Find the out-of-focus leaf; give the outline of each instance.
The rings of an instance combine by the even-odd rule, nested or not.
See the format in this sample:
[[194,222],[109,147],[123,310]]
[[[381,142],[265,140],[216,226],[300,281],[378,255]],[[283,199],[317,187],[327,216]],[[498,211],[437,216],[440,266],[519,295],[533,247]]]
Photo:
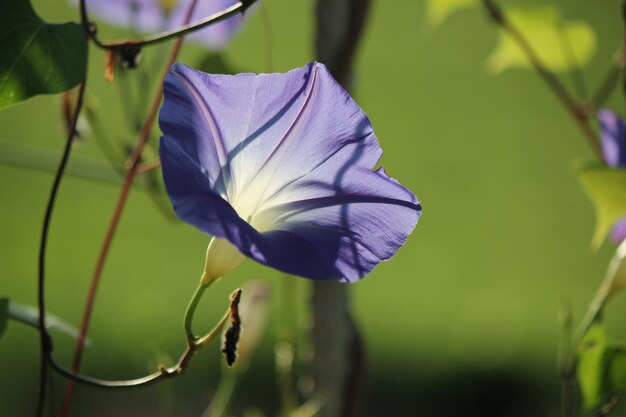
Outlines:
[[75,86],[84,79],[86,69],[87,45],[81,26],[75,23],[47,24],[35,13],[29,0],[1,0],[0,5],[0,40],[2,44],[2,53],[0,53],[0,109],[7,107],[39,94],[51,94],[65,91]]
[[626,386],[626,350],[622,347],[615,347],[610,369],[610,378],[611,384],[614,389],[624,389]]
[[[27,169],[55,172],[57,168],[58,161],[60,157],[60,153],[38,146],[25,144],[13,141],[4,141],[0,140],[0,164],[14,166]],[[84,157],[76,157],[71,160],[67,170],[67,174],[75,177],[107,183],[114,184],[121,184],[122,181],[120,177],[110,165],[94,158]]]
[[260,409],[256,408],[247,408],[244,413],[244,417],[265,417],[265,414]]
[[426,17],[429,24],[434,27],[438,26],[448,17],[455,12],[465,8],[468,8],[480,4],[480,0],[428,0],[427,13]]
[[313,417],[317,416],[317,415],[320,410],[322,405],[319,401],[313,399],[308,401],[301,406],[290,414],[289,413],[289,417]]
[[[521,32],[547,68],[554,72],[567,72],[575,69],[577,65],[584,66],[591,58],[596,46],[596,37],[592,28],[584,22],[576,21],[562,21],[558,9],[552,5],[534,8],[518,9],[508,9],[505,14],[507,18],[515,28]],[[532,68],[526,56],[509,34],[501,30],[496,48],[487,61],[487,67],[491,72],[499,73],[507,69],[516,67],[525,68]],[[569,56],[573,54],[573,59]]]
[[[8,316],[12,319],[31,326],[37,328],[39,327],[39,310],[35,307],[24,305],[11,301],[8,307]],[[54,330],[67,335],[75,339],[78,337],[78,329],[72,325],[52,314],[46,312],[46,328],[50,330]],[[88,338],[85,341],[85,346],[90,346],[91,342]]]
[[608,374],[612,353],[604,327],[600,325],[595,325],[590,328],[581,341],[578,351],[578,357],[577,374],[583,396],[584,402],[586,408],[592,408],[600,404],[610,391],[611,385]]
[[580,183],[594,205],[596,213],[596,225],[593,239],[592,240],[592,247],[597,249],[601,245],[614,223],[620,218],[626,215],[626,169],[620,169],[610,168],[603,165],[592,163],[580,164],[576,169]]
[[6,330],[8,319],[9,299],[7,298],[0,298],[0,338],[2,337]]
[[607,399],[610,394],[622,389],[626,388],[626,349],[609,339],[603,326],[597,323],[591,327],[582,339],[578,349],[578,357],[577,374],[583,396],[585,407],[589,409],[599,406]]

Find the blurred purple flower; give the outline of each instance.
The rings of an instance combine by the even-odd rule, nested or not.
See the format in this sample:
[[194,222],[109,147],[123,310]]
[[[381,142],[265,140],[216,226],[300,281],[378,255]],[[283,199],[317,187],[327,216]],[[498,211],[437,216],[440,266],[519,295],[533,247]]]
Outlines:
[[317,279],[335,279],[350,283],[363,277],[382,261],[390,259],[403,244],[415,226],[421,213],[421,206],[412,193],[386,174],[382,168],[372,171],[382,154],[368,118],[322,64],[312,63],[284,74],[263,74],[213,75],[200,72],[181,64],[173,65],[164,83],[164,101],[159,120],[163,135],[159,147],[166,188],[178,217],[214,237],[209,246],[205,280],[213,280],[235,267],[242,257],[239,253],[286,273]]
[[[626,124],[617,114],[610,110],[606,109],[600,109],[597,114],[600,126],[600,135],[602,152],[605,163],[612,168],[626,168]],[[611,241],[618,243],[626,239],[626,216],[616,222],[611,233]]]
[[[96,15],[111,24],[124,27],[129,27],[138,32],[157,32],[176,28],[183,25],[192,0],[86,0],[88,10],[91,16]],[[211,48],[216,49],[223,48],[237,31],[242,21],[242,16],[238,14],[188,35],[188,39],[201,43]],[[190,21],[194,22],[221,11],[237,3],[237,0],[198,0]]]

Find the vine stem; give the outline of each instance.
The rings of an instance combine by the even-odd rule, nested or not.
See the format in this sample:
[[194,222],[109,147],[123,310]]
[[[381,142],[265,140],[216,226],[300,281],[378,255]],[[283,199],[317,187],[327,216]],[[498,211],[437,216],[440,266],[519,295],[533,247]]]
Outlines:
[[[83,313],[71,369],[75,372],[79,371],[84,345],[84,341],[88,330],[97,292],[106,260],[115,234],[121,218],[135,176],[137,172],[142,152],[148,140],[162,100],[162,87],[160,87],[152,102],[142,128],[137,142],[127,164],[127,170],[116,205],[104,238],[96,263],[92,277]],[[165,78],[171,65],[175,62],[181,49],[184,38],[179,36],[176,40],[168,57],[166,65],[162,75],[161,80]],[[71,378],[67,383],[61,411],[61,417],[68,417],[75,385]],[[190,5],[185,18],[185,23],[188,23],[198,0],[193,0]],[[86,14],[84,7],[84,0],[81,0],[81,10]]]
[[[40,373],[38,403],[36,412],[38,417],[42,417],[45,404],[46,390],[46,384],[49,369],[48,364],[52,348],[52,343],[46,327],[45,286],[45,271],[48,236],[57,195],[70,158],[73,140],[76,134],[78,119],[83,106],[88,70],[88,66],[85,70],[85,76],[79,87],[78,95],[72,119],[69,124],[67,138],[61,159],[58,166],[48,200],[43,222],[38,259],[38,265],[37,298],[39,313],[40,355]],[[86,43],[89,38],[89,31],[87,25],[85,0],[80,0],[80,7],[81,22]],[[86,53],[87,62],[89,49],[87,44]]]
[[[223,20],[238,13],[244,13],[257,0],[242,0],[219,12],[193,23],[189,23],[190,18],[185,21],[184,25],[176,29],[163,32],[142,38],[132,39],[127,39],[104,42],[97,38],[95,25],[89,23],[89,34],[94,43],[100,48],[108,50],[122,50],[128,48],[139,48],[146,46],[163,42],[171,39],[178,38]],[[84,5],[84,0],[80,2]]]
[[570,114],[578,126],[589,145],[599,161],[603,161],[602,155],[598,139],[596,134],[590,126],[588,122],[588,115],[586,110],[576,102],[567,90],[554,74],[547,69],[539,57],[531,46],[521,33],[505,17],[499,6],[492,0],[481,0],[492,21],[510,35],[523,52],[534,69],[540,76]]
[[48,237],[51,221],[58,192],[70,157],[73,140],[76,134],[76,128],[79,115],[83,106],[87,74],[79,87],[77,100],[64,149],[53,183],[48,200],[43,223],[38,262],[38,297],[39,319],[39,328],[41,348],[40,370],[39,393],[37,412],[37,416],[42,416],[45,402],[46,390],[46,383],[48,376],[48,360],[52,347],[49,335],[47,331],[45,313],[46,313],[45,300],[45,269]]
[[[104,380],[84,375],[59,365],[50,355],[47,359],[52,368],[60,374],[72,381],[78,382],[95,387],[110,389],[128,388],[147,385],[162,379],[168,379],[173,378],[184,373],[191,359],[199,349],[205,346],[217,337],[231,315],[231,308],[230,306],[211,331],[205,335],[192,341],[188,340],[186,349],[180,357],[176,364],[170,367],[159,366],[158,370],[146,376],[134,379],[126,380]],[[230,298],[241,296],[241,290],[237,289]]]

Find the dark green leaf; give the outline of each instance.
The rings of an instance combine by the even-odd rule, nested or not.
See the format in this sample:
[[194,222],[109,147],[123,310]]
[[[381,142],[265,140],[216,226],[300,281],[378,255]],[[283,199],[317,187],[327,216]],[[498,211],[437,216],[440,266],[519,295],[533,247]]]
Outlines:
[[584,189],[593,203],[596,213],[596,226],[594,236],[592,242],[592,247],[597,248],[600,246],[614,224],[618,219],[626,215],[626,169],[616,169],[597,164],[582,164],[577,169],[579,179]]
[[9,300],[8,298],[0,298],[0,338],[1,338],[6,330],[8,320]]
[[36,14],[28,0],[1,0],[0,5],[0,42],[2,46],[0,57],[0,109],[7,107],[39,94],[51,94],[65,91],[75,86],[84,79],[86,69],[87,45],[81,26],[75,23],[47,24]]

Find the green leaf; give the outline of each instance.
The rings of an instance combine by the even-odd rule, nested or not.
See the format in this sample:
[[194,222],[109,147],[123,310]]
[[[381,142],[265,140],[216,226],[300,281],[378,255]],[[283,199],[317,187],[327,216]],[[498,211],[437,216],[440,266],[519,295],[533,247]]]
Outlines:
[[[559,10],[553,5],[533,8],[517,9],[508,9],[505,14],[507,18],[511,23],[527,40],[547,68],[554,72],[569,72],[578,66],[582,67],[588,63],[596,47],[596,37],[592,28],[586,22],[572,21],[562,21]],[[487,67],[491,72],[498,73],[514,67],[525,68],[532,68],[526,56],[509,34],[504,31],[500,31],[498,43],[494,51],[487,61]]]
[[0,338],[2,337],[6,330],[9,316],[9,299],[7,298],[0,298]]
[[612,227],[617,220],[626,215],[626,169],[619,169],[611,168],[595,163],[588,163],[586,164],[580,164],[576,169],[580,183],[594,205],[596,213],[596,225],[594,235],[592,241],[592,247],[596,249],[600,247]]
[[431,26],[436,27],[440,25],[446,18],[457,11],[480,4],[480,0],[429,0],[426,17],[427,21]]
[[589,409],[599,406],[607,399],[610,394],[622,389],[626,388],[626,349],[616,342],[610,341],[602,324],[596,324],[591,327],[582,339],[578,349],[578,357],[577,374],[583,396],[585,407]]
[[610,370],[610,380],[611,386],[615,389],[622,389],[626,388],[626,350],[623,348],[615,348],[614,355],[612,359]]
[[595,325],[590,328],[581,341],[578,351],[578,357],[577,374],[583,396],[585,407],[589,409],[599,405],[611,390],[611,383],[607,377],[612,355],[612,350],[609,344],[608,339],[603,326],[599,325]]
[[52,94],[65,91],[75,86],[85,78],[87,54],[87,45],[81,26],[75,23],[47,24],[36,14],[28,0],[1,0],[0,5],[0,41],[2,45],[2,52],[0,56],[0,110],[39,94]]
[[[24,305],[11,301],[8,306],[8,316],[12,319],[39,329],[39,310],[35,307]],[[78,329],[60,318],[50,313],[46,313],[46,329],[53,330],[65,334],[75,339],[78,337]],[[85,340],[85,346],[91,346],[91,341],[89,340]]]

